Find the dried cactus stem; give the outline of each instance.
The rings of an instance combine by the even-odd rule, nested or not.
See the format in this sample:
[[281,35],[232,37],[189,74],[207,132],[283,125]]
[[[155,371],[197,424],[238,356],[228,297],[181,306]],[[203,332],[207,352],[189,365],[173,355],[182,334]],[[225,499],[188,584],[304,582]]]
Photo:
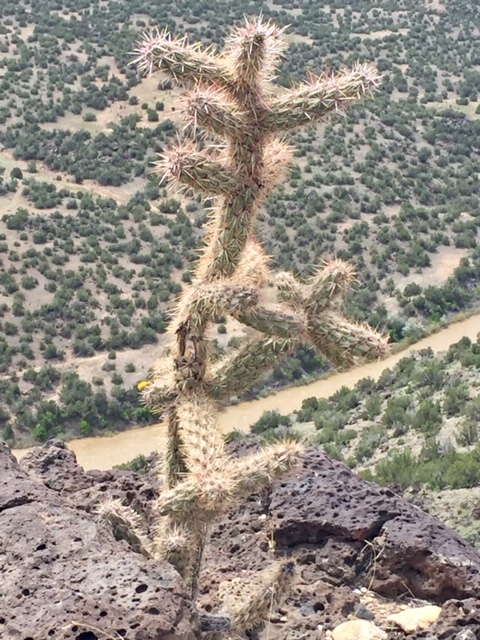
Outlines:
[[175,522],[169,517],[161,518],[156,530],[154,545],[155,557],[165,560],[174,565],[189,587],[192,599],[196,598],[198,590],[200,569],[206,544],[209,534],[209,524],[203,521],[193,521],[191,513],[181,521]]
[[141,531],[141,517],[132,509],[122,504],[121,500],[115,499],[108,499],[99,505],[97,509],[97,515],[100,520],[108,523],[112,529],[117,540],[125,540],[132,550],[145,556],[150,557],[149,543]]

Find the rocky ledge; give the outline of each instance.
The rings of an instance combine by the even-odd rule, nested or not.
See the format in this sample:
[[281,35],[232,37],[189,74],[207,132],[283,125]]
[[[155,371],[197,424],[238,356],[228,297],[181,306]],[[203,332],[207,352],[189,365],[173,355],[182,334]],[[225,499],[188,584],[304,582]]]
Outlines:
[[[480,553],[440,522],[390,490],[362,480],[341,463],[331,460],[317,449],[309,450],[302,467],[274,484],[270,491],[257,495],[230,511],[216,526],[208,549],[199,605],[207,611],[215,611],[218,583],[265,568],[275,557],[293,557],[298,568],[294,587],[279,611],[272,611],[266,628],[249,637],[272,640],[322,640],[327,637],[341,638],[341,625],[351,620],[347,640],[386,638],[390,640],[473,640],[480,637]],[[153,471],[143,475],[125,471],[85,472],[77,463],[74,455],[62,442],[52,441],[30,453],[18,464],[5,446],[0,446],[0,538],[2,582],[0,593],[0,637],[24,640],[99,640],[110,637],[131,640],[188,640],[200,637],[197,615],[174,568],[163,562],[151,560],[133,552],[96,521],[95,508],[106,496],[120,498],[144,516],[147,529],[153,523],[152,500],[159,488]],[[425,628],[404,629],[395,621],[395,614],[428,604],[442,607]],[[239,447],[235,454],[242,455],[249,447]]]

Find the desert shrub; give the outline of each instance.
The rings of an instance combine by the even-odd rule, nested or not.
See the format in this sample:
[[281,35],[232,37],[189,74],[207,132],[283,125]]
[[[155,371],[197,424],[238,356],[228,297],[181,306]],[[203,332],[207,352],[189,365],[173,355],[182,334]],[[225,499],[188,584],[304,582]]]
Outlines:
[[128,462],[113,466],[117,469],[132,471],[139,473],[145,473],[148,469],[148,461],[145,455],[140,454]]
[[469,398],[469,390],[466,384],[464,383],[448,388],[445,392],[442,407],[445,414],[449,417],[461,415],[465,411],[465,406]]
[[403,426],[408,427],[411,423],[411,416],[408,410],[409,410],[412,404],[412,400],[409,396],[406,395],[402,396],[397,396],[388,399],[385,411],[381,420],[382,424],[389,428],[396,428],[399,426]]
[[370,459],[379,446],[385,442],[387,434],[386,428],[381,425],[375,425],[365,430],[361,435],[360,441],[356,449],[355,454],[356,459],[360,462],[366,459]]
[[361,418],[367,420],[372,420],[379,416],[381,412],[383,401],[381,395],[377,393],[374,393],[367,398],[364,404],[362,413],[360,415]]
[[442,416],[440,404],[430,399],[422,401],[413,419],[412,423],[414,428],[426,434],[431,435],[437,434],[442,423]]
[[278,411],[272,410],[274,411],[265,411],[262,415],[250,428],[251,433],[258,435],[270,430],[278,428],[280,426],[290,427],[292,423],[291,417],[282,415]]
[[471,446],[475,444],[479,441],[480,433],[480,427],[478,423],[470,420],[466,420],[461,424],[456,433],[455,437],[457,444],[463,447],[467,447]]

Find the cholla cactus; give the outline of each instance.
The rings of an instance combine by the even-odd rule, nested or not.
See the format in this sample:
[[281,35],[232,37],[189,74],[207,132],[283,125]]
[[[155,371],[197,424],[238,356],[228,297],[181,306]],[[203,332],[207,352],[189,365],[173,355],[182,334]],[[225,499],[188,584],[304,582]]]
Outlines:
[[[157,165],[158,172],[171,183],[195,191],[214,200],[206,242],[191,285],[183,291],[169,327],[172,342],[142,391],[145,402],[154,408],[165,410],[168,421],[168,441],[164,467],[165,489],[157,503],[159,519],[153,553],[172,561],[196,593],[203,551],[213,519],[233,501],[257,490],[298,463],[302,453],[301,445],[289,442],[276,444],[240,461],[229,459],[224,450],[224,441],[217,428],[217,402],[251,388],[281,358],[301,344],[313,345],[338,366],[350,365],[361,359],[374,359],[386,355],[386,339],[365,325],[355,324],[341,315],[337,304],[355,277],[350,266],[337,260],[324,264],[306,284],[299,281],[290,273],[271,274],[268,259],[255,235],[258,214],[268,194],[281,181],[292,155],[290,147],[281,137],[284,132],[320,120],[372,92],[380,80],[375,68],[367,63],[335,75],[311,76],[307,82],[278,95],[270,83],[283,46],[281,29],[260,19],[251,21],[233,31],[221,54],[161,31],[145,35],[136,52],[135,64],[144,72],[164,71],[186,90],[184,114],[190,131],[206,133],[202,150],[192,141],[182,142],[167,151]],[[208,332],[213,317],[226,314],[255,330],[253,337],[215,364],[209,361]],[[234,615],[237,629],[257,619],[250,602],[245,608],[237,603]],[[285,568],[271,572],[270,581],[278,586],[287,582]],[[272,305],[264,301],[263,289],[274,284],[278,300]],[[266,595],[260,587],[263,608]]]

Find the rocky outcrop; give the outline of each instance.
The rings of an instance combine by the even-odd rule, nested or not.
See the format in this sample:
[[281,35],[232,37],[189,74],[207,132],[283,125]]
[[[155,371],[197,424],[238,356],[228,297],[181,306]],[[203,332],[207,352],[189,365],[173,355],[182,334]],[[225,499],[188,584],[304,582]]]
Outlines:
[[[480,633],[480,554],[446,526],[391,491],[361,480],[344,465],[310,449],[302,467],[274,484],[271,491],[256,495],[228,512],[213,531],[201,588],[200,607],[215,612],[218,585],[229,578],[262,569],[278,556],[292,556],[297,562],[297,577],[291,593],[279,611],[272,611],[268,629],[250,637],[274,640],[316,640],[348,619],[366,619],[386,631],[389,639],[471,640],[464,632]],[[1,451],[1,472],[6,482],[0,498],[0,536],[6,549],[14,548],[8,557],[2,556],[8,602],[0,595],[0,614],[8,621],[5,611],[20,617],[32,615],[38,626],[49,618],[56,623],[47,629],[56,631],[78,620],[95,627],[124,630],[127,638],[197,638],[197,621],[183,592],[181,582],[171,567],[139,557],[98,527],[92,515],[95,505],[106,496],[120,498],[144,515],[147,529],[152,523],[151,502],[158,489],[155,473],[142,475],[126,471],[84,472],[62,442],[51,442],[22,459],[23,472],[5,451]],[[383,605],[418,606],[418,598],[443,606],[441,615],[430,628],[406,636],[403,631],[386,622],[388,614],[400,609]],[[82,636],[85,626],[74,632],[50,637],[89,640],[97,636]],[[379,606],[362,598],[365,587],[381,595]],[[251,450],[250,446],[239,447],[233,454],[240,455]],[[118,617],[122,625],[110,625]],[[61,614],[55,609],[64,601]],[[39,585],[38,593],[28,585]],[[27,588],[28,595],[17,598]]]
[[[273,520],[273,535],[279,549],[298,551],[316,545],[318,559],[328,572],[328,566],[333,560],[337,574],[343,564],[342,581],[368,581],[371,589],[385,596],[396,597],[410,591],[416,597],[443,602],[451,598],[463,598],[480,591],[480,555],[475,549],[442,523],[389,490],[364,481],[342,464],[332,460],[319,451],[310,451],[303,469],[275,485],[269,504],[270,514]],[[341,553],[336,553],[331,542],[343,544]],[[328,548],[327,557],[321,550]]]
[[[388,489],[366,482],[351,472],[346,465],[330,459],[318,450],[310,450],[301,469],[275,483],[270,493],[257,496],[231,512],[215,529],[209,549],[202,596],[203,604],[215,604],[215,592],[218,581],[250,567],[263,568],[275,554],[295,557],[298,569],[298,580],[287,602],[283,617],[277,615],[269,629],[269,640],[320,638],[325,629],[332,629],[349,617],[360,617],[361,599],[357,587],[366,587],[386,598],[406,603],[422,598],[458,612],[458,603],[480,594],[480,554],[448,527]],[[408,636],[436,640],[430,629],[426,635]],[[443,613],[436,625],[441,630],[445,624]],[[391,630],[389,638],[405,637]],[[473,611],[469,624],[475,625]],[[463,627],[457,619],[457,631]]]
[[[114,539],[111,533],[98,525],[93,516],[81,511],[60,494],[60,478],[64,477],[71,494],[76,493],[66,473],[71,456],[61,447],[47,447],[49,466],[37,468],[37,479],[44,475],[45,484],[34,480],[20,467],[4,445],[0,445],[0,569],[2,579],[0,594],[0,638],[27,640],[91,640],[118,637],[134,640],[194,640],[199,637],[196,615],[176,571],[167,563],[145,559]],[[90,481],[80,468],[76,470],[75,481],[81,493]],[[51,484],[56,490],[48,488],[46,484]]]

